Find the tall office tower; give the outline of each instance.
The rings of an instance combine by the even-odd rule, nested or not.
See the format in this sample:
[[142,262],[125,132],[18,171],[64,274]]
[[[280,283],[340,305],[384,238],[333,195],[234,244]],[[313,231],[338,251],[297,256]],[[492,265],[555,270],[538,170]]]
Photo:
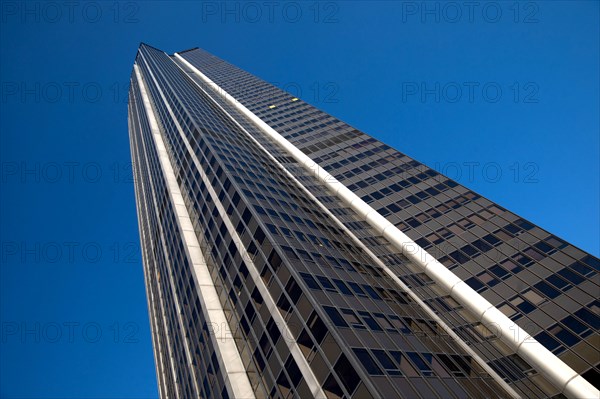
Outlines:
[[312,398],[474,398],[478,397],[527,398],[599,398],[599,260],[407,156],[264,81],[198,48],[170,55],[142,43],[135,60],[129,97],[129,127],[146,286],[160,398]]

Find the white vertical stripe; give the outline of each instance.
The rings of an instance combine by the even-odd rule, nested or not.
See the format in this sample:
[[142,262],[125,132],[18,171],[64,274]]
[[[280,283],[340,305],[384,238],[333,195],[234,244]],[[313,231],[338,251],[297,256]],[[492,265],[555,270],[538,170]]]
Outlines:
[[[163,349],[159,334],[156,330],[158,321],[156,315],[156,307],[151,285],[149,273],[147,269],[147,257],[145,244],[146,240],[144,232],[145,224],[143,220],[142,213],[144,209],[142,202],[143,195],[141,183],[134,185],[139,233],[140,237],[142,260],[146,294],[148,305],[153,348],[156,355],[156,360],[155,365],[160,398],[168,399],[168,394],[165,390],[165,377],[164,366],[162,362],[162,357]],[[134,178],[140,179],[140,174],[139,163],[136,161],[138,148],[133,128],[133,124],[139,121],[131,121],[133,105],[129,103],[128,125],[130,134],[130,148],[133,174]],[[134,183],[138,182],[134,180]]]
[[[157,120],[152,109],[145,85],[138,66],[134,64],[134,68],[140,87],[144,107],[148,116],[153,137],[161,167],[172,203],[188,260],[191,265],[204,317],[208,325],[223,329],[228,325],[227,320],[202,252],[180,190],[178,186],[175,173],[169,159],[167,151],[158,126]],[[232,398],[254,398],[255,396],[247,374],[234,340],[232,337],[218,337],[211,332],[210,337],[218,359],[225,383]]]
[[[182,343],[184,347],[185,357],[187,360],[188,372],[192,381],[193,387],[195,391],[195,396],[199,396],[200,392],[198,384],[198,380],[195,369],[193,367],[193,359],[190,348],[189,341],[189,335],[186,331],[186,326],[182,317],[182,311],[173,274],[173,265],[174,261],[171,257],[165,242],[166,233],[161,224],[158,225],[159,233],[159,243],[155,243],[150,240],[152,253],[157,253],[154,249],[156,244],[161,245],[165,263],[167,264],[167,272],[165,278],[167,278],[169,283],[177,321],[179,328]],[[153,199],[154,210],[156,215],[160,215],[159,207],[156,192],[155,185],[150,180],[150,192]],[[149,165],[146,165],[146,170],[150,170]]]
[[[178,379],[175,368],[173,351],[171,343],[170,332],[167,326],[167,319],[165,311],[165,305],[162,293],[159,286],[158,291],[158,300],[161,319],[162,319],[163,331],[165,335],[169,366],[170,366],[172,379],[175,390],[175,397],[180,399],[181,395],[179,390]],[[142,178],[140,177],[139,181],[141,190],[142,198],[149,198],[149,194]],[[148,205],[146,201],[142,200],[140,203],[144,208],[144,214],[147,216],[146,221],[147,226],[149,222],[149,218]],[[142,142],[142,146],[145,148],[141,124],[138,114],[138,128],[139,135],[138,139]],[[151,241],[149,241],[151,246],[150,250],[153,254],[153,245]],[[154,296],[151,289],[150,291],[152,300],[154,303]],[[168,399],[168,389],[165,384],[165,391]],[[146,262],[143,266],[150,267]],[[141,160],[139,153],[138,154],[138,160]],[[146,165],[146,170],[149,170],[148,165]],[[149,250],[144,245],[144,250]],[[158,322],[157,318],[154,322]],[[136,141],[136,147],[137,145],[137,139]]]
[[[515,390],[511,387],[468,345],[429,307],[388,267],[357,237],[323,204],[290,172],[240,124],[202,87],[194,82],[221,110],[229,116],[232,120],[247,136],[257,147],[261,149],[272,162],[276,166],[294,182],[307,196],[313,202],[336,223],[337,226],[341,229],[352,239],[354,243],[362,248],[372,260],[386,272],[390,278],[418,304],[423,308],[425,312],[443,328],[489,375],[514,398],[520,397]],[[368,385],[371,381],[363,381]],[[331,334],[337,334],[334,330]]]
[[[255,265],[243,244],[237,232],[219,199],[208,177],[205,173],[199,160],[192,148],[176,117],[163,94],[161,93],[164,102],[194,163],[200,175],[210,194],[222,220],[231,236],[234,243],[242,258],[247,263],[249,272],[280,332],[283,339],[303,376],[314,398],[325,399],[326,396],[302,352],[295,341],[287,323],[279,311],[274,300],[262,279],[259,270]],[[232,121],[237,124],[236,120],[232,118]],[[219,108],[219,104],[215,103]]]
[[429,277],[470,311],[485,325],[499,331],[501,339],[561,390],[566,395],[572,398],[600,398],[600,392],[576,372],[501,312],[391,223],[334,177],[322,168],[295,146],[220,87],[176,52],[175,57],[195,73],[227,101],[256,124],[260,129],[320,181],[336,194],[341,200],[356,212],[377,231],[413,262],[422,268]]
[[[519,398],[518,393],[511,387],[469,346],[430,308],[426,305],[420,297],[416,294],[386,265],[353,233],[322,203],[264,147],[245,129],[231,117],[234,121],[261,150],[268,156],[275,166],[279,167],[307,196],[313,202],[326,214],[333,220],[335,224],[347,234],[357,246],[361,247],[372,260],[385,271],[392,280],[418,304],[422,307],[425,312],[434,320],[484,369],[501,386],[514,398]],[[209,96],[211,94],[205,93]]]

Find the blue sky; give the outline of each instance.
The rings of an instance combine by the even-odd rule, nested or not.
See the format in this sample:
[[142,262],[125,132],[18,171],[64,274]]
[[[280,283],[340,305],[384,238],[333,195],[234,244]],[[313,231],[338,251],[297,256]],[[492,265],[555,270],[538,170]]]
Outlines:
[[470,188],[595,255],[599,255],[599,2],[480,2],[474,9],[462,2],[248,2],[200,2],[76,2],[70,9],[67,2],[5,1],[0,4],[0,41],[1,113],[0,117],[1,195],[1,309],[0,396],[4,398],[140,398],[157,397],[134,202],[126,117],[127,85],[137,47],[142,40],[169,53],[198,46],[292,92],[341,119],[458,180]]

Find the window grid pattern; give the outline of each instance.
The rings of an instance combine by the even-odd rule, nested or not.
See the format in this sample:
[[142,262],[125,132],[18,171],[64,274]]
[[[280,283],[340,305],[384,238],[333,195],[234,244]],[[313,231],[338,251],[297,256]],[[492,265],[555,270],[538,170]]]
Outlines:
[[[256,345],[254,363],[260,367],[272,364],[271,370],[293,369],[285,348],[277,344],[278,336],[252,284],[243,274],[245,267],[236,262],[239,256],[226,230],[218,222],[212,201],[219,201],[242,239],[244,247],[254,256],[252,260],[259,268],[281,312],[286,314],[291,326],[298,324],[297,339],[311,364],[323,364],[327,367],[319,367],[323,388],[331,395],[366,397],[369,391],[358,377],[348,381],[345,369],[357,367],[361,375],[360,364],[345,342],[328,331],[330,322],[319,299],[304,289],[302,280],[294,278],[300,268],[313,272],[317,269],[327,274],[345,278],[352,287],[361,287],[357,294],[365,296],[373,284],[368,275],[355,272],[352,262],[365,269],[372,268],[370,259],[336,228],[316,206],[304,198],[298,187],[280,171],[259,169],[269,167],[267,157],[227,119],[207,101],[194,105],[195,98],[186,99],[186,90],[177,86],[180,72],[167,62],[163,66],[155,59],[163,56],[156,53],[150,62],[154,76],[164,80],[161,89],[173,110],[180,108],[176,117],[184,122],[187,137],[194,147],[194,152],[219,198],[206,198],[206,190],[201,183],[168,113],[155,102],[165,133],[170,155],[182,189],[188,192],[186,203],[194,218],[198,217],[198,231],[221,267],[215,272],[216,284],[223,284],[223,302],[232,301],[227,308],[232,309],[232,333],[241,335],[245,342]],[[446,381],[443,374],[413,376],[395,375],[385,385],[377,384],[374,394],[400,396],[403,389],[418,395],[419,390],[444,397],[456,392],[471,396],[483,391],[491,394],[499,389],[491,378],[475,366],[469,366],[472,371],[465,389],[459,383]],[[268,395],[286,397],[307,390],[291,375],[273,375],[269,381],[267,372],[261,371],[265,386],[275,388]],[[441,352],[442,348],[430,337],[413,335],[395,344],[391,337],[387,339],[389,350]],[[382,307],[390,316],[402,311],[408,323],[415,317],[426,323],[423,310],[413,304],[391,308],[389,303],[380,300],[366,305],[380,311]],[[377,344],[378,330],[348,331],[344,334],[373,346]],[[269,226],[276,226],[296,233],[296,239],[278,242]],[[469,365],[472,361],[453,343],[445,343],[443,350],[453,354]],[[335,303],[357,309],[357,303],[346,303],[339,293],[323,303]],[[240,159],[253,164],[242,173],[237,169]],[[391,293],[398,291],[382,279],[380,271],[378,277]],[[362,310],[361,316],[376,326],[368,311]],[[254,201],[263,193],[271,194],[265,201]],[[258,316],[266,317],[263,324],[257,324]],[[153,99],[161,94],[151,88]],[[389,294],[389,302],[395,302],[393,294]],[[386,337],[392,331],[380,331]],[[306,243],[298,238],[303,233]],[[187,125],[186,117],[194,122]],[[334,262],[335,266],[327,265],[327,261]],[[264,180],[259,176],[272,176]],[[233,314],[242,315],[235,320]],[[396,297],[405,298],[399,292]]]
[[[396,225],[521,326],[532,333],[560,331],[563,340],[539,340],[579,372],[597,368],[600,355],[593,342],[598,341],[597,316],[580,326],[581,318],[566,319],[572,327],[551,330],[556,321],[576,311],[591,310],[597,303],[594,293],[600,290],[598,259],[578,249],[414,160],[301,101],[293,101],[292,96],[229,64],[201,50],[195,50],[184,55],[186,59],[271,126],[282,134]],[[431,289],[430,297],[424,296],[430,304],[438,303],[437,312],[444,312],[448,305]],[[364,233],[361,238],[370,244],[377,245],[381,238]],[[295,173],[300,169],[286,156],[277,159],[287,163]],[[411,283],[412,276],[401,276],[408,285],[420,291],[419,282]],[[346,225],[358,233],[365,230],[354,221],[348,221]],[[353,212],[342,207],[331,210],[342,217]],[[329,196],[323,192],[319,199]]]
[[[229,321],[227,330],[235,339],[257,397],[307,397],[311,394],[284,340],[295,340],[328,397],[488,397],[503,391],[403,290],[393,284],[371,258],[287,177],[239,127],[238,123],[385,263],[512,386],[525,397],[548,397],[556,394],[555,389],[459,305],[330,193],[236,110],[174,58],[143,44],[137,60],[148,83],[150,70],[160,85],[148,84],[173,168]],[[180,54],[370,204],[423,247],[577,371],[587,376],[598,372],[598,303],[592,292],[599,292],[598,260],[397,151],[263,81],[197,48]],[[136,196],[142,189],[144,202],[151,203],[155,195],[159,215],[149,206],[140,216],[147,284],[152,295],[163,299],[150,308],[154,348],[165,346],[169,338],[176,365],[176,376],[167,371],[169,350],[160,351],[165,378],[159,377],[160,394],[193,393],[192,374],[185,360],[182,341],[194,344],[195,370],[202,397],[221,397],[227,394],[210,342],[209,329],[203,319],[157,160],[147,141],[152,139],[146,122],[131,129],[136,177]],[[294,336],[283,337],[247,270],[255,266]],[[130,120],[147,120],[134,78],[129,103]],[[216,202],[224,208],[250,258],[244,260],[217,210]],[[174,295],[184,305],[184,319],[190,323],[185,337],[174,316]],[[193,150],[189,152],[160,96],[162,91]],[[211,196],[197,171],[197,160],[218,197]],[[166,282],[169,271],[177,278],[175,293]],[[167,254],[157,245],[152,252],[150,243],[164,242]],[[214,99],[195,86],[199,83]]]

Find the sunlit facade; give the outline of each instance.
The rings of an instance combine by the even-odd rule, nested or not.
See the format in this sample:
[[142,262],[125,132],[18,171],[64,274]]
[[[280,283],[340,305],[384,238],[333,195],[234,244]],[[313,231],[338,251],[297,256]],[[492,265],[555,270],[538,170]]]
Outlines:
[[309,398],[356,398],[597,397],[600,374],[599,260],[415,160],[280,89],[198,48],[170,55],[142,43],[136,57],[129,93],[129,127],[140,235],[160,398]]

